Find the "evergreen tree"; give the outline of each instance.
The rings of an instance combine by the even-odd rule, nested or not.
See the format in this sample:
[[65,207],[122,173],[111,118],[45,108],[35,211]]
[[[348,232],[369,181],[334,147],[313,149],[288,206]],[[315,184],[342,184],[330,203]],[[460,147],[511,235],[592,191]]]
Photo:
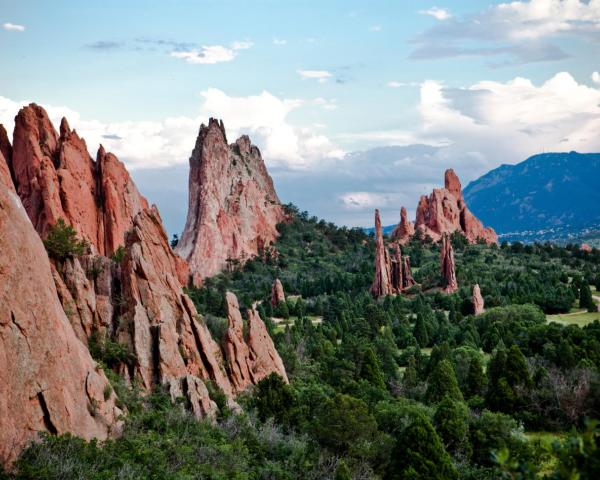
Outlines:
[[363,354],[360,377],[366,380],[374,386],[381,389],[385,389],[384,377],[380,366],[379,361],[372,348],[370,346],[365,349]]
[[480,358],[477,356],[471,359],[467,375],[465,389],[465,394],[467,398],[483,394],[486,382],[486,378],[483,370],[483,366]]
[[343,459],[339,459],[335,472],[334,480],[352,480],[352,476],[350,471],[347,465]]
[[395,447],[389,475],[390,479],[413,479],[450,480],[458,478],[458,474],[448,454],[445,450],[439,437],[428,418],[420,413],[416,413],[410,424],[400,434]]
[[429,383],[426,393],[426,401],[429,403],[436,403],[440,401],[446,396],[448,396],[452,399],[462,401],[463,397],[458,384],[452,364],[447,360],[442,360],[435,368],[429,377],[428,381]]
[[421,348],[426,348],[429,344],[429,338],[427,326],[424,319],[423,315],[419,313],[417,316],[416,323],[414,329],[413,334],[418,343]]
[[593,299],[591,291],[588,282],[583,282],[579,290],[579,302],[580,308],[584,308],[591,312],[597,312],[598,308]]
[[468,434],[469,430],[468,424],[469,416],[469,410],[463,402],[453,400],[446,395],[439,404],[434,417],[434,423],[437,432],[440,436],[447,450],[453,454],[468,457],[471,451]]

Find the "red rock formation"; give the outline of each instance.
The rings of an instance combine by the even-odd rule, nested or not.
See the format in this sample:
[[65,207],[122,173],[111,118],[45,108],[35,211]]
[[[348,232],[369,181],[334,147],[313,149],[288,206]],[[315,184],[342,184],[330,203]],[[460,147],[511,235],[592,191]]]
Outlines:
[[411,287],[412,286],[418,283],[413,279],[411,269],[410,260],[410,256],[403,256],[402,259],[403,260],[402,267],[402,288],[403,290]]
[[277,278],[274,282],[272,287],[271,300],[272,307],[276,307],[281,302],[285,302],[285,296],[283,286],[280,280]]
[[391,283],[391,287],[394,293],[401,293],[403,289],[403,261],[400,246],[397,242],[394,246],[394,255],[391,261],[390,277]]
[[481,239],[489,244],[497,242],[497,236],[492,228],[485,228],[481,223],[469,210],[464,202],[460,182],[453,170],[449,169],[445,173],[445,187],[440,189],[434,189],[430,195],[421,197],[417,207],[415,227],[423,235],[427,235],[437,242],[441,239],[443,234],[458,231],[464,234],[468,241],[473,243]]
[[230,379],[234,389],[238,392],[244,391],[250,385],[255,383],[255,378],[252,369],[252,361],[250,355],[250,350],[244,340],[243,331],[243,321],[240,312],[237,297],[231,292],[226,292],[226,298],[228,317],[228,328],[224,340],[224,347],[226,359],[229,366]]
[[408,221],[406,208],[401,206],[400,217],[401,218],[400,222],[393,232],[392,234],[392,238],[397,241],[401,244],[407,243],[414,234],[415,230],[414,223]]
[[15,192],[14,185],[11,177],[11,173],[9,168],[8,163],[4,156],[0,150],[0,182],[13,192]]
[[142,211],[135,217],[132,229],[127,235],[121,278],[124,304],[123,319],[117,327],[116,338],[126,344],[135,355],[134,376],[139,379],[145,388],[150,388],[159,383],[167,386],[174,397],[186,395],[193,411],[202,416],[214,416],[217,407],[206,395],[204,380],[211,380],[231,399],[233,391],[225,371],[219,346],[215,343],[203,321],[199,316],[190,298],[182,292],[178,278],[176,255],[171,250],[156,207]]
[[59,136],[52,125],[44,109],[32,103],[20,110],[15,120],[14,139],[12,157],[12,170],[16,189],[34,226],[40,235],[45,236],[50,226],[61,218],[74,227],[80,236],[89,241],[94,251],[102,255],[111,255],[124,241],[124,234],[131,226],[134,216],[147,205],[146,200],[140,195],[124,167],[113,155],[105,153],[101,146],[98,152],[98,158],[95,163],[89,155],[85,141],[72,131],[64,117],[61,123]]
[[376,244],[375,261],[375,276],[371,288],[371,292],[374,297],[378,298],[382,296],[389,295],[393,293],[391,285],[390,270],[390,260],[389,255],[384,243],[379,210],[375,209],[375,240]]
[[456,277],[455,269],[454,254],[449,234],[446,233],[442,235],[440,256],[441,270],[441,274],[444,279],[446,284],[443,290],[447,293],[452,293],[458,290],[458,285]]
[[473,288],[472,295],[472,300],[474,312],[475,315],[478,315],[484,312],[484,300],[481,294],[480,288],[479,284],[475,284]]
[[118,286],[120,277],[120,266],[106,257],[89,255],[85,255],[80,257],[70,258],[61,263],[52,264],[52,273],[61,303],[77,336],[82,342],[86,343],[94,331],[102,336],[111,333],[112,325],[116,315],[119,311],[119,307],[113,304],[120,293]]
[[190,160],[189,193],[189,204],[186,225],[176,250],[189,264],[194,283],[199,285],[203,278],[214,275],[225,269],[232,260],[242,262],[256,255],[279,235],[275,226],[286,218],[258,148],[250,144],[248,136],[242,136],[232,145],[228,146],[223,123],[211,118],[208,126],[202,125]]
[[8,138],[7,133],[3,125],[0,124],[0,182],[4,183],[7,187],[13,191],[15,191],[11,173],[12,167],[12,147]]
[[0,463],[8,464],[16,459],[22,449],[42,431],[58,434],[70,432],[86,439],[96,438],[105,439],[112,433],[117,433],[120,427],[117,419],[121,412],[115,405],[116,395],[111,392],[106,396],[108,382],[101,368],[96,365],[85,346],[77,339],[61,306],[54,285],[46,252],[17,196],[0,183],[0,284],[0,383],[2,390],[0,397]]
[[253,377],[255,382],[258,382],[272,373],[276,373],[281,376],[286,383],[288,383],[288,379],[285,368],[263,321],[258,313],[255,309],[248,309],[247,313],[248,321],[248,339],[247,343],[251,352]]
[[592,248],[589,244],[585,243],[583,243],[580,245],[580,249],[585,252],[592,252]]

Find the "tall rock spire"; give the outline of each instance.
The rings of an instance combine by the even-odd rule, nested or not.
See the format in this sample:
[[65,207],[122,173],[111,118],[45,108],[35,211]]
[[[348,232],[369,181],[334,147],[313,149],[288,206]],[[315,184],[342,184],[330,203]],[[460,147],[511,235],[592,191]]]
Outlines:
[[401,207],[400,214],[400,222],[394,230],[392,234],[392,238],[397,241],[401,244],[407,243],[414,234],[415,230],[414,223],[408,221],[407,211],[405,207]]
[[256,255],[279,235],[275,226],[285,219],[285,215],[258,148],[252,144],[247,136],[242,136],[232,145],[228,146],[223,123],[211,118],[207,126],[202,124],[190,159],[189,192],[189,201],[186,225],[177,247],[178,254],[188,261],[195,285],[200,284],[204,278],[214,275],[227,268],[232,261],[242,263]]
[[390,264],[389,254],[388,253],[384,243],[381,223],[379,210],[375,209],[375,239],[376,243],[375,262],[375,276],[371,288],[371,292],[374,297],[378,298],[382,296],[388,295],[393,293],[391,285]]
[[452,293],[458,290],[458,285],[456,277],[455,268],[454,254],[449,234],[442,235],[440,256],[441,270],[441,274],[444,279],[446,284],[443,290],[447,293]]
[[478,315],[484,312],[484,300],[481,293],[479,284],[474,284],[472,294],[472,299],[474,314]]

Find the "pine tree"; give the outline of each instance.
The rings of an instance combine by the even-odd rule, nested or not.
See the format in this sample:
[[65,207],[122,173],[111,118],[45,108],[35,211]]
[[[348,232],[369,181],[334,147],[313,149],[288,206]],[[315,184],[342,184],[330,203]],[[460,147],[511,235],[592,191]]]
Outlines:
[[580,308],[584,308],[591,312],[597,312],[598,308],[593,299],[591,291],[589,284],[586,282],[581,285],[579,292],[579,302]]
[[436,403],[442,400],[445,396],[449,396],[452,400],[464,400],[460,390],[452,364],[447,360],[442,360],[435,368],[429,377],[429,385],[426,392],[426,401],[429,403]]
[[426,324],[422,314],[418,313],[417,316],[416,323],[413,332],[413,334],[418,343],[421,348],[426,348],[429,344],[429,337]]
[[370,346],[365,349],[363,356],[360,374],[360,377],[366,380],[373,385],[381,389],[385,389],[384,375],[383,374],[380,366],[379,361],[372,348]]
[[486,379],[483,369],[483,366],[479,357],[478,356],[471,359],[466,379],[465,392],[466,397],[470,398],[477,395],[482,395],[485,387]]
[[467,457],[470,455],[471,447],[468,439],[469,425],[468,427],[469,414],[469,410],[463,402],[453,400],[446,395],[439,404],[434,417],[434,422],[437,432],[440,436],[447,450],[454,454],[460,454]]

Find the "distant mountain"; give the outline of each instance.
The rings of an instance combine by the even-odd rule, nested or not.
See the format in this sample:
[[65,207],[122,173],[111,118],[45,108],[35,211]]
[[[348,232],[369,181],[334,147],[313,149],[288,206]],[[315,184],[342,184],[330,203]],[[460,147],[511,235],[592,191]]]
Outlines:
[[551,153],[535,155],[516,165],[502,165],[469,184],[464,190],[464,197],[469,208],[485,225],[491,225],[498,233],[501,240],[520,241],[548,240],[561,241],[600,238],[600,154],[582,154],[571,152],[567,153]]

